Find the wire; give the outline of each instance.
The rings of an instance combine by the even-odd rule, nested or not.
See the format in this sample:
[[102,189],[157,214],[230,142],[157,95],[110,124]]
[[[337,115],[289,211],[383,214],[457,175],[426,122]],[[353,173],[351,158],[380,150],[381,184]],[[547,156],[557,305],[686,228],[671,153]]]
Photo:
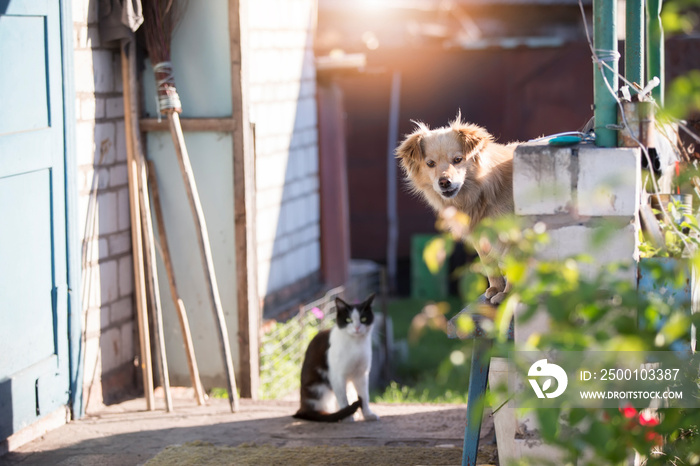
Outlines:
[[[578,0],[587,41],[592,54],[592,58],[598,69],[608,90],[617,104],[620,111],[623,126],[629,133],[631,139],[638,145],[645,157],[649,167],[653,167],[652,161],[647,148],[634,134],[629,125],[622,107],[622,103],[612,87],[603,71],[603,66],[613,71],[615,79],[620,79],[627,84],[635,87],[637,87],[622,76],[612,67],[606,62],[618,59],[620,55],[618,51],[609,51],[594,48],[589,32],[584,8],[581,0]],[[665,206],[661,203],[659,204],[664,219],[669,227],[673,228],[687,248],[691,246],[676,224],[671,218]],[[654,194],[660,194],[660,190],[657,179],[652,169],[649,173],[654,190]],[[644,89],[650,91],[652,87],[648,86]],[[602,58],[598,55],[600,53],[604,54]],[[658,104],[654,103],[656,108],[659,108]],[[620,129],[616,127],[607,129]]]

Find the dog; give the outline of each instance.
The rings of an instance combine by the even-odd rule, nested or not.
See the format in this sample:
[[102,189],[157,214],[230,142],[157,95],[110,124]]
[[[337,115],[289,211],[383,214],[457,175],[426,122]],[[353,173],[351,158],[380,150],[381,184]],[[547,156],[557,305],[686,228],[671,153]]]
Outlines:
[[[425,123],[414,121],[416,129],[405,137],[395,152],[404,172],[410,190],[421,197],[439,214],[450,208],[454,208],[466,214],[469,220],[465,239],[470,240],[484,264],[496,270],[500,257],[505,251],[497,245],[491,246],[472,237],[473,230],[482,220],[514,213],[512,181],[512,167],[513,153],[517,143],[505,145],[496,143],[493,136],[482,127],[462,121],[460,112],[455,119],[446,126],[431,130]],[[510,287],[499,270],[488,274],[489,286],[485,293],[486,298],[494,305],[501,303]]]

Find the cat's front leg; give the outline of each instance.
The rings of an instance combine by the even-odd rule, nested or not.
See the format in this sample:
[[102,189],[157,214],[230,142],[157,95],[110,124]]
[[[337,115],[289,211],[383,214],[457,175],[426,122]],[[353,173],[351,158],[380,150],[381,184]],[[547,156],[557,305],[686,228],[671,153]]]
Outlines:
[[[338,378],[331,377],[330,380],[331,387],[335,395],[339,409],[343,409],[349,405],[347,393],[347,381],[343,378],[338,377]],[[355,420],[352,415],[342,420],[351,422]]]
[[379,420],[379,416],[373,412],[370,408],[369,403],[369,370],[358,379],[354,379],[353,383],[359,396],[361,397],[362,401],[362,407],[361,407],[364,420],[367,421],[375,421]]

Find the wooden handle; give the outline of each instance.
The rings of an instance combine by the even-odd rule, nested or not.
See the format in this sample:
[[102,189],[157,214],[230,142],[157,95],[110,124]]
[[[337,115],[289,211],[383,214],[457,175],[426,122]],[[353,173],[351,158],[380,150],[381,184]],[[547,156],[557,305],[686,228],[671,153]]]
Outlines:
[[141,222],[139,205],[138,184],[138,165],[134,155],[134,136],[139,133],[134,131],[134,122],[132,103],[132,91],[136,85],[132,70],[134,62],[132,46],[131,54],[126,53],[131,44],[128,39],[123,39],[121,45],[121,66],[123,85],[123,96],[125,119],[125,127],[130,214],[132,247],[134,275],[134,286],[141,360],[140,364],[142,372],[145,398],[148,411],[154,410],[154,393],[148,317],[146,311],[147,306],[146,299]]
[[200,378],[187,315],[183,301],[180,298],[177,289],[176,282],[169,249],[160,199],[160,194],[154,165],[152,161],[148,161],[148,178],[151,191],[153,207],[159,234],[160,246],[159,250],[164,263],[168,279],[171,296],[177,312],[184,344],[192,386],[194,389],[196,399],[199,406],[205,403],[204,393]]
[[[186,147],[178,113],[170,112],[168,116],[172,138],[191,209],[193,214],[206,281],[209,286],[209,293],[218,330],[219,342],[227,377],[229,401],[232,413],[238,411],[239,402],[226,323],[218,289],[206,224],[192,169]],[[238,312],[247,312],[244,308]],[[239,292],[246,292],[246,290],[239,290]]]

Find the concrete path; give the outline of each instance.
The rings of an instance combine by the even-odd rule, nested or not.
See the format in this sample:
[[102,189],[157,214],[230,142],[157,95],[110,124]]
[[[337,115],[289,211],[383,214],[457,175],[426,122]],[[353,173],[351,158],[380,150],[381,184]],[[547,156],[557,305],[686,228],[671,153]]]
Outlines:
[[[373,405],[373,410],[382,418],[377,422],[345,422],[334,424],[324,424],[295,420],[291,416],[299,406],[295,401],[258,401],[242,400],[239,413],[230,413],[227,400],[211,399],[206,406],[198,407],[193,400],[175,398],[175,413],[166,413],[162,405],[158,411],[146,411],[145,399],[135,399],[107,407],[102,411],[66,425],[0,458],[0,465],[122,466],[143,464],[167,446],[199,440],[219,445],[234,446],[246,443],[265,444],[280,446],[335,445],[368,446],[462,446],[467,407],[449,405],[407,405],[385,404]],[[491,443],[492,423],[487,415],[482,432],[484,447]]]

